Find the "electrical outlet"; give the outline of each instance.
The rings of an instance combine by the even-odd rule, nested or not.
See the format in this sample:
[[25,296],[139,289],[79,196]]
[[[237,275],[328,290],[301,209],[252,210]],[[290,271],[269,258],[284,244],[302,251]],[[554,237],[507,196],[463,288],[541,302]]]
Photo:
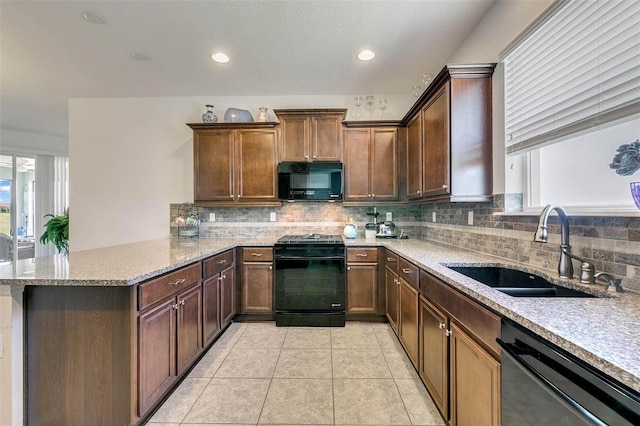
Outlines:
[[276,212],[270,212],[270,220],[271,222],[275,222],[276,220]]
[[386,212],[386,221],[392,222],[390,221],[394,220],[392,218],[392,212]]
[[434,212],[436,211],[432,212],[432,222],[436,222],[436,212]]
[[216,218],[215,217],[215,213],[209,213],[209,221],[211,222],[215,222]]
[[468,225],[473,225],[473,211],[469,211],[468,214]]

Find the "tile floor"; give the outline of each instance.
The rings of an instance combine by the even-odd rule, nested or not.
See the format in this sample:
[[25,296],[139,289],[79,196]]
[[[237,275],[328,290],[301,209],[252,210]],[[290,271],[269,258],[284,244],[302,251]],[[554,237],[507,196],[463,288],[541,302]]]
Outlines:
[[381,323],[348,322],[344,328],[285,328],[269,323],[233,323],[205,355],[176,390],[151,418],[147,426],[202,425],[220,424],[231,425],[444,425],[443,421],[409,360],[389,325]]

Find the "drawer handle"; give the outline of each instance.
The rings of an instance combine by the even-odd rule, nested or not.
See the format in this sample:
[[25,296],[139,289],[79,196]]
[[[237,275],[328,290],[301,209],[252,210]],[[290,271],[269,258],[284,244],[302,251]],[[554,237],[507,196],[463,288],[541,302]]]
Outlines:
[[220,260],[216,263],[220,264],[224,264],[227,263],[227,260],[225,259],[221,259],[223,260]]
[[414,272],[410,269],[404,268],[402,270],[405,274],[409,274]]
[[254,253],[256,252],[252,253],[251,252],[251,256],[260,257],[264,255],[261,253]]
[[397,259],[393,258],[387,257],[387,261],[390,262],[396,262]]
[[269,266],[269,270],[272,270],[274,268],[271,266]]
[[182,278],[183,279],[179,279],[174,282],[171,282],[170,285],[176,286],[186,281],[186,279]]
[[365,253],[357,253],[356,256],[359,257],[366,257],[369,256]]
[[448,185],[444,184],[442,186],[443,189],[447,189],[448,187]]

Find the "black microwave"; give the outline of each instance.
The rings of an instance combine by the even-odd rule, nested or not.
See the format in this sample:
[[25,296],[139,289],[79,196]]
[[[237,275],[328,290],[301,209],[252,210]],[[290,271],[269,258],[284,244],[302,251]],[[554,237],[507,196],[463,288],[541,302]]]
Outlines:
[[341,201],[343,198],[343,165],[339,162],[314,162],[310,163],[296,162],[283,162],[278,164],[278,197],[280,200],[295,201]]

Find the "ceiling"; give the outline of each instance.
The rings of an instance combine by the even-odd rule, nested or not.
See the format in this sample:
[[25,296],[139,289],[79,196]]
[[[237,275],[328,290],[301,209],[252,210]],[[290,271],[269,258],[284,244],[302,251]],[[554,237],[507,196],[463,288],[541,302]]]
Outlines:
[[[359,93],[409,94],[425,73],[437,74],[495,0],[337,1],[159,1],[155,0],[139,1],[1,1],[0,5],[0,125],[2,129],[62,136],[68,135],[67,99],[74,98],[181,96],[200,96],[339,95]],[[374,50],[377,56],[370,62],[360,62],[355,55],[364,48]],[[105,18],[106,24],[89,23],[81,16],[87,10]],[[228,64],[216,64],[209,56],[220,50],[232,58]],[[148,56],[150,60],[140,61],[131,57],[133,51]]]

